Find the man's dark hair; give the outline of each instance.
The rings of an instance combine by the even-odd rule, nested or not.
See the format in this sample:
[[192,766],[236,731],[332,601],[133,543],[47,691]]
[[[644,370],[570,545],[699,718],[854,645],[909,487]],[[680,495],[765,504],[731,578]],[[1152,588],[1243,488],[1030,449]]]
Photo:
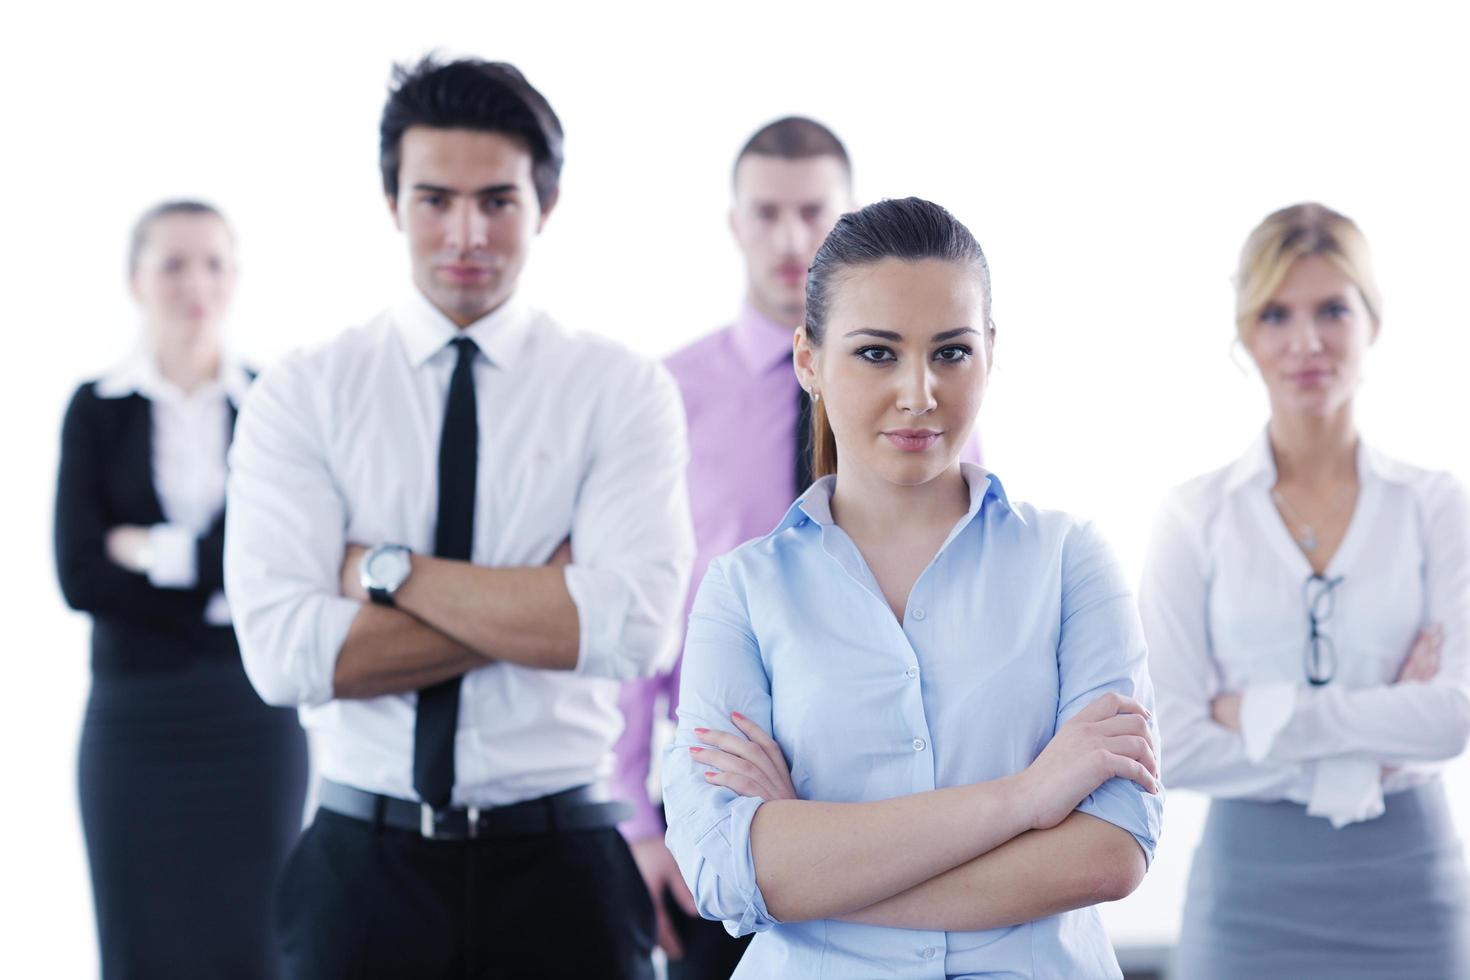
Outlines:
[[738,171],[740,162],[748,155],[769,156],[787,160],[798,160],[824,156],[832,156],[838,158],[850,180],[851,176],[851,163],[844,145],[832,131],[820,123],[806,117],[790,116],[768,123],[749,138],[735,158],[734,170]]
[[147,243],[147,235],[153,223],[160,219],[174,215],[211,216],[219,219],[228,229],[229,225],[222,212],[215,206],[203,201],[191,199],[176,199],[162,202],[153,206],[140,215],[132,227],[128,253],[128,275],[135,274],[143,250]]
[[385,193],[395,199],[398,193],[402,135],[409,127],[417,125],[443,129],[464,129],[505,134],[526,140],[533,159],[533,180],[541,207],[546,208],[556,197],[563,160],[563,132],[559,120],[545,98],[525,79],[518,69],[507,63],[468,59],[444,62],[431,53],[414,65],[395,65],[380,125],[380,165]]

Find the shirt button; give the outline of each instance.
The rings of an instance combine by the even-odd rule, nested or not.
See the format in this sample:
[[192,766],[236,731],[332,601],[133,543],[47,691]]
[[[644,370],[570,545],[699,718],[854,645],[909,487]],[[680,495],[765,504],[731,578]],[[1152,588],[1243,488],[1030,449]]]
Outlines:
[[929,947],[924,947],[920,952],[921,957],[926,960],[932,959],[936,954],[936,949],[931,946]]
[[926,743],[924,739],[920,738],[913,738],[912,745],[914,751],[919,752],[923,751],[926,747]]
[[910,679],[914,679],[918,677],[920,672],[918,667],[912,666],[905,671],[906,676]]
[[911,613],[912,617],[916,620],[923,621],[927,615],[923,608],[914,608]]

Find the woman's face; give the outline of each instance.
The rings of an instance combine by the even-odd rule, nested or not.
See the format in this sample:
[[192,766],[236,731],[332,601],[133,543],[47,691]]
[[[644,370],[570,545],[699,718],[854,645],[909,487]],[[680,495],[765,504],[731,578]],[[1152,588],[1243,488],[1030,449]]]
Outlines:
[[211,214],[168,214],[149,223],[130,284],[156,342],[185,345],[216,337],[234,291],[236,276],[231,233],[223,221]]
[[986,389],[991,357],[991,334],[987,326],[982,283],[971,265],[946,261],[889,259],[844,270],[832,281],[822,347],[813,349],[799,333],[796,360],[801,383],[821,396],[837,443],[839,465],[844,474],[857,468],[899,485],[913,486],[930,481],[953,466],[969,436]]
[[1376,338],[1378,328],[1353,281],[1326,257],[1313,255],[1295,261],[1278,290],[1246,330],[1245,345],[1265,381],[1273,413],[1325,417],[1335,414],[1350,403],[1360,379],[1362,359],[1367,348]]

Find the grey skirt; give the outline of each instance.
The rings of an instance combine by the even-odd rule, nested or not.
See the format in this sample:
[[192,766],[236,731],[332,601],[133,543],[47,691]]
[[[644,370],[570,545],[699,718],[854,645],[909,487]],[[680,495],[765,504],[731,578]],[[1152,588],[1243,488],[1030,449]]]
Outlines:
[[1213,801],[1190,874],[1175,976],[1182,980],[1256,980],[1328,978],[1332,980],[1446,980],[1470,977],[1470,902],[1463,855],[1441,783],[1435,782],[1386,797],[1383,816],[1336,830],[1324,818],[1308,817],[1302,805],[1231,800]]

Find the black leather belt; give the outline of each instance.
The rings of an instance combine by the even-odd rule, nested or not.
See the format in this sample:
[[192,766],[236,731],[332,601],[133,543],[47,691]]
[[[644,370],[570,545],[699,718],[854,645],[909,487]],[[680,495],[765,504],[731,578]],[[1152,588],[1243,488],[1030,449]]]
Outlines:
[[323,778],[320,786],[319,805],[324,809],[348,817],[415,833],[432,840],[459,840],[531,835],[609,827],[632,817],[633,809],[628,803],[608,800],[600,788],[584,786],[528,801],[497,807],[451,807],[435,810],[427,804],[371,793]]

